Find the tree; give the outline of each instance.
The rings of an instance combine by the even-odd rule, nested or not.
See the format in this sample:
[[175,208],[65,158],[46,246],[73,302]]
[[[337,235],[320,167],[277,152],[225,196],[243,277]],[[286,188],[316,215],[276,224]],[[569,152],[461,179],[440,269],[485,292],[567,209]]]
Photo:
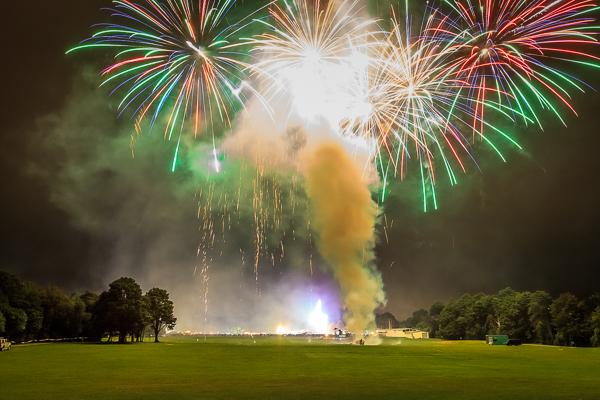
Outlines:
[[486,335],[493,331],[495,327],[495,313],[493,303],[493,296],[486,295],[482,293],[472,296],[470,305],[471,315],[470,323],[467,328],[466,338],[471,339],[484,340]]
[[535,342],[543,344],[552,344],[553,340],[553,335],[551,321],[550,307],[552,303],[552,299],[550,295],[543,291],[537,291],[532,294],[528,311],[530,322],[532,329],[532,334]]
[[159,332],[164,328],[173,329],[176,323],[177,319],[173,314],[173,302],[169,300],[169,295],[165,289],[153,288],[147,292],[145,296],[147,300],[147,310],[149,317],[150,325],[154,333],[155,338],[155,342],[159,342],[158,337]]
[[590,313],[594,312],[599,306],[600,308],[600,293],[593,293],[589,298],[585,300],[585,303],[587,308]]
[[119,343],[125,343],[128,335],[134,335],[142,317],[142,292],[140,287],[132,278],[122,277],[109,284],[109,290],[102,293],[99,298],[94,307],[93,316],[95,329],[98,333],[109,332],[111,335],[117,331],[119,335]]
[[510,288],[505,288],[492,297],[481,293],[475,295],[465,294],[458,300],[451,300],[445,305],[440,302],[433,304],[428,313],[424,310],[415,311],[412,317],[401,323],[409,327],[426,328],[429,323],[431,337],[437,336],[449,339],[461,338],[482,340],[488,334],[506,334],[514,338],[548,344],[586,346],[600,346],[600,293],[593,294],[581,302],[571,293],[563,293],[554,302],[549,294],[543,291],[529,292],[517,292]]
[[83,295],[79,296],[80,300],[85,304],[85,311],[83,316],[82,325],[82,329],[81,334],[82,336],[91,338],[93,340],[100,340],[103,332],[97,333],[94,327],[94,319],[93,312],[95,305],[99,299],[99,295],[90,291],[86,291]]
[[39,296],[43,319],[39,337],[43,339],[48,338],[59,338],[68,336],[68,321],[71,305],[70,299],[66,296],[62,290],[52,285],[40,290]]
[[440,306],[436,306],[432,311],[440,315],[436,318],[439,322],[439,335],[445,338],[456,339],[460,338],[484,340],[486,334],[494,330],[495,320],[495,316],[492,296],[480,293],[473,296],[466,294],[461,297],[458,301],[452,300],[439,312]]
[[0,310],[0,334],[3,334],[5,330],[5,326],[6,320],[2,312]]
[[600,306],[598,306],[592,313],[590,317],[590,327],[592,331],[592,336],[590,341],[593,347],[600,346]]
[[32,339],[36,337],[41,327],[42,318],[42,311],[39,305],[38,287],[29,282],[22,282],[14,275],[0,270],[0,313],[4,314],[5,321],[5,334],[12,340],[18,341]]
[[[439,316],[439,331],[440,337],[447,339],[457,339],[465,336],[465,329],[459,321],[459,317],[461,316],[461,302],[454,300],[450,300],[444,307]],[[469,295],[463,295],[462,298],[463,298]]]
[[379,329],[383,329],[398,328],[401,326],[400,325],[394,316],[394,315],[388,312],[386,312],[382,314],[377,314],[375,315],[375,319],[376,327]]
[[43,316],[42,309],[40,305],[39,294],[39,287],[33,283],[25,281],[22,285],[23,289],[23,299],[18,303],[18,307],[22,309],[27,314],[27,323],[25,331],[21,338],[23,340],[31,340],[37,338],[43,322]]
[[429,312],[424,309],[420,309],[412,313],[412,317],[408,318],[405,325],[407,327],[415,328],[421,330],[429,332],[430,327],[429,316]]
[[25,330],[27,326],[27,314],[22,310],[17,308],[9,307],[3,311],[6,319],[5,328],[6,335],[10,338],[16,338],[21,336]]
[[572,294],[567,292],[560,295],[552,304],[550,308],[552,319],[552,324],[556,330],[555,343],[559,345],[587,345],[586,334],[588,330],[585,318],[585,301],[580,301]]
[[493,299],[494,309],[496,315],[497,333],[502,334],[506,334],[514,338],[518,338],[525,341],[531,337],[531,329],[528,312],[531,296],[531,292],[517,292],[510,288],[502,289]]
[[97,302],[92,306],[92,317],[91,324],[93,328],[94,335],[93,340],[101,340],[104,334],[108,333],[110,340],[114,334],[118,331],[111,307],[111,300],[108,291],[105,291],[100,294]]
[[0,270],[0,315],[2,315],[3,325],[0,330],[4,334],[11,339],[15,338],[25,330],[27,321],[27,315],[21,310],[14,307],[14,301],[19,299],[22,295],[22,287],[21,283],[16,276]]
[[135,337],[137,342],[143,341],[147,328],[150,327],[151,321],[151,316],[149,312],[149,307],[150,303],[149,298],[145,295],[143,295],[141,301],[141,313],[139,321],[135,328]]
[[431,306],[429,310],[430,324],[430,337],[436,337],[438,334],[440,326],[439,321],[439,317],[444,308],[444,303],[438,302]]
[[87,307],[85,302],[83,301],[81,297],[74,293],[72,293],[69,299],[69,311],[67,316],[67,320],[66,333],[68,337],[73,338],[83,335],[84,324],[86,324],[89,319],[89,314],[86,310]]

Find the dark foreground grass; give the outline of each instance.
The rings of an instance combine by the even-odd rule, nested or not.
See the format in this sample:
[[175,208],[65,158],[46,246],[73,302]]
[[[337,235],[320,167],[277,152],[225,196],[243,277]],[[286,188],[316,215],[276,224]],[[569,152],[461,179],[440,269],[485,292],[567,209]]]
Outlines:
[[278,337],[237,338],[233,337],[185,337],[166,339],[161,343],[111,344],[52,343],[14,346],[12,351],[0,353],[0,399],[209,399],[337,399],[567,399],[600,399],[600,349],[523,345],[519,347],[491,346],[475,341],[450,342],[435,340],[386,339],[378,346],[351,346],[330,340]]

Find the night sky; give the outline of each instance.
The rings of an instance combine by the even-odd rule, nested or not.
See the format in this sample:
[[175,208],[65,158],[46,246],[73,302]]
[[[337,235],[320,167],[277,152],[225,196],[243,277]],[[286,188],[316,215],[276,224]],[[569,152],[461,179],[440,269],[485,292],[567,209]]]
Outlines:
[[[131,275],[146,291],[157,285],[170,291],[181,323],[194,328],[205,318],[201,278],[193,271],[201,264],[196,254],[200,241],[197,190],[206,182],[206,175],[191,161],[172,174],[170,165],[174,143],[163,141],[161,132],[139,136],[132,154],[130,143],[134,124],[127,117],[117,118],[118,99],[109,97],[108,88],[99,88],[98,72],[111,60],[100,52],[84,51],[66,56],[64,52],[92,33],[91,25],[107,19],[108,0],[67,0],[60,2],[10,2],[5,17],[3,77],[3,125],[0,148],[0,177],[3,187],[0,211],[0,268],[41,285],[55,284],[67,292],[104,291],[112,280]],[[562,126],[556,117],[541,112],[544,132],[537,127],[513,126],[503,120],[491,121],[512,134],[524,151],[496,139],[508,161],[504,163],[489,149],[479,145],[474,152],[482,173],[471,163],[454,188],[441,179],[438,189],[438,209],[423,213],[419,179],[413,174],[404,181],[393,180],[383,208],[385,214],[377,233],[376,254],[388,300],[385,310],[404,320],[414,310],[469,293],[492,293],[509,286],[518,291],[546,290],[553,296],[568,291],[582,298],[600,290],[600,271],[598,259],[599,193],[600,95],[589,88],[585,93],[571,92],[578,118],[564,107],[558,107],[568,126]],[[321,295],[336,300],[329,273],[317,271],[310,277],[304,260],[296,265],[293,256],[261,273],[264,300],[256,301],[256,286],[240,296],[239,290],[253,278],[251,263],[234,256],[254,232],[239,230],[232,234],[230,246],[212,268],[209,317],[219,329],[245,322],[243,315],[275,312],[264,303],[278,300],[276,293],[291,293],[312,287],[311,302]],[[593,87],[600,88],[600,74],[590,68],[567,67]],[[202,148],[202,140],[186,142]],[[302,246],[289,252],[303,253]],[[241,307],[242,300],[253,305]],[[387,219],[387,239],[383,228]]]

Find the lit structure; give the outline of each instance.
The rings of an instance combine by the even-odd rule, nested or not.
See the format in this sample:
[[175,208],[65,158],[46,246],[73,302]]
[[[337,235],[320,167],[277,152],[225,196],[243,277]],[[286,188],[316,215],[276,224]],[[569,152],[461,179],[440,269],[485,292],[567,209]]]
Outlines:
[[376,331],[379,336],[388,337],[394,337],[403,338],[416,339],[429,338],[429,333],[424,331],[417,330],[412,328],[400,328],[398,329],[382,329]]

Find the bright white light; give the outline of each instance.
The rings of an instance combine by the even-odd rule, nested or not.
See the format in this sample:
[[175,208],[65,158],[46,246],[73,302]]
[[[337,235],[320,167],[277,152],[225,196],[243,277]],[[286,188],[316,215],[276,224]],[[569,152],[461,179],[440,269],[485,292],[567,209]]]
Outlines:
[[368,118],[371,114],[373,108],[372,104],[366,101],[362,101],[354,105],[352,112],[353,115],[362,118]]
[[318,300],[315,311],[311,313],[309,319],[309,323],[314,333],[328,333],[328,316],[322,312],[321,305],[321,300]]
[[196,51],[201,57],[206,58],[205,54],[204,54],[200,48],[200,47],[193,46],[195,45],[188,41],[186,41],[186,43],[188,46],[189,47]]
[[213,148],[213,151],[212,151],[214,159],[214,164],[215,172],[219,173],[220,171],[220,163],[218,159],[218,154],[216,148]]
[[316,51],[313,49],[306,51],[305,59],[305,63],[310,64],[318,64],[321,57],[321,56],[318,51]]
[[368,67],[370,62],[370,58],[365,54],[360,53],[355,51],[349,59],[352,68],[358,71],[364,71]]
[[282,325],[279,325],[276,330],[276,334],[281,335],[283,335],[287,333],[287,329]]

